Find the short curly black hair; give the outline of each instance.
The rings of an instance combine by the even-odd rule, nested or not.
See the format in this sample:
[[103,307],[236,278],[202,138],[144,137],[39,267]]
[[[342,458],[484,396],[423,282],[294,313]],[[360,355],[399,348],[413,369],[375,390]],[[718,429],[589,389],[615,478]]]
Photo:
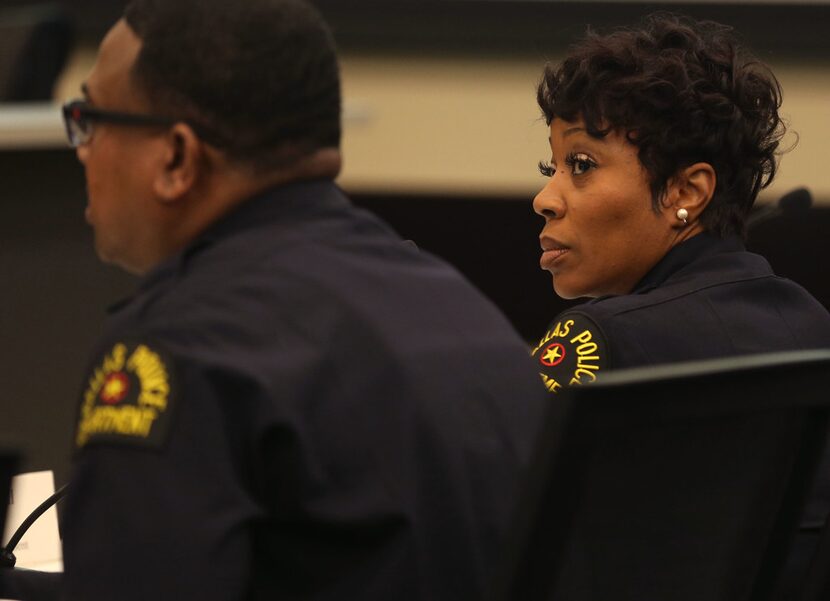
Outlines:
[[708,21],[698,21],[668,13],[656,13],[646,18],[640,28],[623,28],[604,35],[589,31],[558,66],[548,65],[538,86],[537,99],[548,124],[555,118],[571,121],[582,119],[590,136],[603,137],[612,131],[622,132],[638,149],[639,160],[649,174],[653,205],[656,210],[671,177],[684,167],[700,161],[712,165],[717,175],[716,191],[700,219],[705,230],[720,236],[745,233],[745,220],[760,190],[770,184],[776,172],[779,144],[786,129],[778,113],[782,96],[780,85],[768,67],[741,48],[731,27]]
[[341,133],[341,99],[339,71],[332,34],[317,10],[304,0],[133,0],[125,9],[124,18],[143,43],[131,75],[157,113],[191,123],[206,141],[222,149],[231,158],[263,170],[285,166],[318,149],[339,146]]

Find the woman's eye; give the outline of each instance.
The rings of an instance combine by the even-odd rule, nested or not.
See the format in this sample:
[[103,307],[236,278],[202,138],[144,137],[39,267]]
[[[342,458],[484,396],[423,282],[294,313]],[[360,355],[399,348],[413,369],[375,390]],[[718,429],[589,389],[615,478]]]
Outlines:
[[572,174],[575,176],[583,175],[597,165],[591,158],[584,154],[575,154],[569,156],[566,161],[571,170]]
[[554,167],[549,163],[543,161],[539,161],[538,166],[539,172],[546,177],[552,177],[556,171]]

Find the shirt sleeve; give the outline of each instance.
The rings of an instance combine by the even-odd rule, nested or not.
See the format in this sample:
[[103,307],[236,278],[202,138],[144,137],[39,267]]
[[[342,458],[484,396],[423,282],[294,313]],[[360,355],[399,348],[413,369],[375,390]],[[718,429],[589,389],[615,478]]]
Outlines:
[[217,398],[216,388],[201,368],[170,358],[150,342],[117,342],[91,370],[80,404],[73,478],[63,520],[66,599],[105,600],[185,599],[222,600],[244,598],[250,577],[251,525],[261,511],[246,491],[230,426]]

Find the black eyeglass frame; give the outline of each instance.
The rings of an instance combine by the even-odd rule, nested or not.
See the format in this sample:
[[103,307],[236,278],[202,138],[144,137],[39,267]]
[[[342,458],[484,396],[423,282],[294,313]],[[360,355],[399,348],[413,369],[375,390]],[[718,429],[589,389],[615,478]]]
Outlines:
[[159,127],[169,127],[178,122],[187,123],[196,133],[201,138],[213,145],[221,145],[218,136],[202,127],[184,120],[154,115],[114,111],[96,108],[83,99],[76,99],[65,103],[62,108],[62,113],[67,136],[71,147],[76,148],[89,142],[93,132],[89,132],[83,140],[78,134],[83,134],[84,128],[78,124],[83,120],[91,122],[105,122],[130,126]]

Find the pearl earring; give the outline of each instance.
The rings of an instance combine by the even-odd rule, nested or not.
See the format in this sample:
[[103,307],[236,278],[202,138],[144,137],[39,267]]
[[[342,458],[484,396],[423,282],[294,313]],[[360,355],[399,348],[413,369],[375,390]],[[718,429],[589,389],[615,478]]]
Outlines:
[[683,226],[687,224],[688,212],[685,208],[679,208],[676,213],[677,218],[681,221],[683,222]]

